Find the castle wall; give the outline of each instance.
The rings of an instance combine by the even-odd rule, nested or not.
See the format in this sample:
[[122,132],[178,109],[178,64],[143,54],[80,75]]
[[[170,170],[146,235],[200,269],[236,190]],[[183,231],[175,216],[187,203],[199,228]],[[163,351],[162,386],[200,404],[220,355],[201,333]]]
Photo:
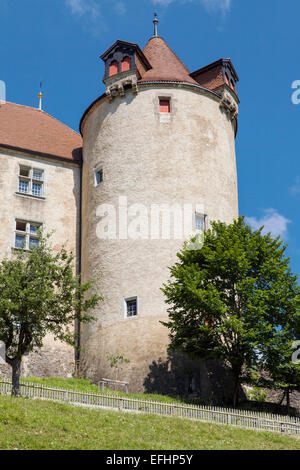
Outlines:
[[[54,231],[50,241],[54,250],[60,250],[63,244],[78,257],[79,240],[80,172],[79,165],[43,158],[37,155],[31,156],[17,152],[6,151],[0,150],[0,195],[1,213],[0,236],[0,258],[11,257],[15,241],[15,219],[42,223],[46,233]],[[49,334],[45,339],[43,348],[35,353],[32,353],[23,359],[23,374],[27,375],[48,376],[70,376],[74,368],[74,353],[73,348],[58,341],[54,341]],[[44,170],[45,182],[45,199],[16,194],[18,190],[18,183],[19,165],[30,166]],[[10,373],[10,367],[3,366],[0,372]]]
[[[117,97],[111,102],[106,98],[100,99],[88,113],[83,124],[83,146],[82,271],[83,281],[96,277],[98,290],[105,298],[104,302],[92,312],[96,318],[95,322],[82,326],[81,350],[81,369],[86,376],[95,381],[104,377],[109,378],[113,375],[107,359],[109,354],[122,354],[131,361],[119,374],[119,379],[129,381],[131,390],[141,391],[154,381],[153,370],[169,371],[176,366],[167,356],[168,330],[159,321],[167,319],[166,305],[160,288],[169,277],[168,267],[175,262],[177,253],[185,239],[131,239],[103,239],[99,238],[100,206],[108,203],[115,207],[118,215],[119,196],[126,197],[128,206],[138,203],[143,205],[150,210],[151,204],[203,204],[208,221],[219,220],[229,223],[238,216],[237,182],[235,155],[234,130],[231,120],[220,109],[220,98],[197,88],[187,88],[171,85],[140,86],[138,95],[127,92],[124,98]],[[136,317],[126,318],[124,311],[124,298],[138,297],[138,313]],[[170,121],[158,112],[158,97],[171,97],[171,112]],[[103,169],[103,182],[95,188],[94,179],[94,170]]]

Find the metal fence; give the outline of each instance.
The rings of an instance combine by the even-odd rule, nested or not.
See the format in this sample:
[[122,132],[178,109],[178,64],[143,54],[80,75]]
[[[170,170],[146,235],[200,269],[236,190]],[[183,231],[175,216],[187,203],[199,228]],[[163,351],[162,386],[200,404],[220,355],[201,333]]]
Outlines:
[[[213,423],[244,427],[257,430],[262,430],[294,435],[300,435],[300,419],[286,416],[257,412],[208,406],[200,406],[145,400],[115,395],[87,393],[69,389],[64,389],[23,382],[20,387],[22,397],[43,399],[81,405],[96,407],[118,409],[124,411],[128,411],[146,413],[170,417],[177,417]],[[10,395],[12,387],[11,381],[7,379],[0,379],[0,395]]]

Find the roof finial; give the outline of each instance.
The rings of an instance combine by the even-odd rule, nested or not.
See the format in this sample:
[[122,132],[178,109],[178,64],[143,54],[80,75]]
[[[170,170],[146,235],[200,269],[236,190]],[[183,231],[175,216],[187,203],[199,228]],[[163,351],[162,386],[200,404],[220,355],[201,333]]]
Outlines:
[[39,110],[42,111],[42,100],[43,96],[42,89],[42,81],[40,81],[40,91],[38,95],[39,99]]
[[154,27],[154,37],[158,37],[158,26],[157,26],[159,21],[158,20],[157,14],[155,10],[154,15],[154,21],[153,19]]

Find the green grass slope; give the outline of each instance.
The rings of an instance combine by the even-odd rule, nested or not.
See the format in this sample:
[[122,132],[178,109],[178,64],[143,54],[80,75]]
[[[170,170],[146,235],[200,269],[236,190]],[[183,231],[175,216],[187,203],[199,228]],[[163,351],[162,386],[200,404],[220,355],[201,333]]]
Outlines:
[[[50,377],[46,378],[32,377],[22,377],[21,382],[25,383],[25,382],[44,385],[46,386],[67,389],[75,390],[80,392],[91,393],[102,393],[102,387],[99,391],[98,386],[85,379],[66,378]],[[169,396],[156,394],[139,393],[131,393],[125,394],[125,392],[115,391],[111,389],[104,389],[104,394],[112,394],[116,395],[125,396],[129,398],[136,398],[140,399],[172,403],[183,402],[179,399],[175,398]],[[189,401],[193,402],[192,400]]]
[[20,399],[0,396],[0,450],[18,449],[33,450],[57,449],[104,450],[140,450],[144,449],[157,450],[253,450],[288,450],[295,449],[300,450],[300,440],[271,433],[250,431],[242,429],[179,419],[102,410],[95,410],[47,401]]

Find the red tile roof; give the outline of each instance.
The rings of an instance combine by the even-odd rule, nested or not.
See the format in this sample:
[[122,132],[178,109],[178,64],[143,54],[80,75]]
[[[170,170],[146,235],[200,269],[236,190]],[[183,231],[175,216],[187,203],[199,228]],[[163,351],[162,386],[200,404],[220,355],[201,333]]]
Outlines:
[[0,146],[10,148],[18,149],[32,153],[43,154],[49,156],[57,157],[77,162],[81,160],[82,139],[80,135],[70,128],[46,113],[37,109],[12,103],[7,102],[0,104]]
[[190,76],[190,72],[187,68],[170,48],[162,38],[158,37],[153,37],[148,42],[143,51],[144,54],[150,63],[152,68],[143,73],[140,82],[153,81],[171,81],[192,83],[198,85],[198,83]]

